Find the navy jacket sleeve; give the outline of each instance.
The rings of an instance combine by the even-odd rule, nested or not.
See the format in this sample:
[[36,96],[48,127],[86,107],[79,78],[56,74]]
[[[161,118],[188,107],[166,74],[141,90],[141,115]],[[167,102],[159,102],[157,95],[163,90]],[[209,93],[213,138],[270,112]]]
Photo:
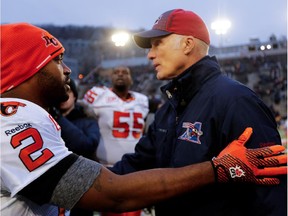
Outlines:
[[135,152],[134,153],[130,153],[124,154],[121,160],[122,161],[117,162],[114,166],[109,168],[112,172],[119,174],[125,174],[141,170],[150,169],[155,168],[156,163],[155,152],[156,150],[154,145],[153,144],[153,140],[151,139],[153,132],[152,126],[150,126],[147,135],[145,135],[140,139],[135,148]]
[[277,144],[281,144],[281,139],[278,131],[276,122],[270,109],[269,109],[255,94],[238,97],[233,100],[233,102],[223,104],[231,104],[226,108],[221,109],[226,111],[219,115],[223,115],[223,118],[219,118],[223,122],[219,122],[220,127],[218,129],[218,133],[222,135],[221,143],[226,143],[226,145],[239,136],[243,132],[246,127],[253,127],[253,132],[252,136],[248,142],[246,143],[246,147],[251,148],[255,148],[274,145]]
[[87,118],[83,118],[75,120],[72,122],[66,118],[62,116],[57,119],[58,124],[61,126],[61,135],[68,149],[72,151],[77,153],[80,152],[94,152],[96,149],[98,145],[100,137],[99,127],[97,121],[94,119]]

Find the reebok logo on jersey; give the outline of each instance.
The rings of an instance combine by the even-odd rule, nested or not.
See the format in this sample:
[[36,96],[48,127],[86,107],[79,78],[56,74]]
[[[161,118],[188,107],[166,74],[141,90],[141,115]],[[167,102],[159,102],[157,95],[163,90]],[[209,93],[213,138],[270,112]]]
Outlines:
[[198,144],[201,144],[200,137],[203,133],[201,130],[202,123],[200,122],[191,123],[189,122],[183,122],[182,127],[186,129],[186,131],[180,136],[177,138],[179,139],[191,142]]
[[7,136],[11,135],[20,131],[24,129],[32,127],[33,126],[29,123],[25,123],[20,125],[19,125],[16,127],[9,130],[6,130],[5,133]]

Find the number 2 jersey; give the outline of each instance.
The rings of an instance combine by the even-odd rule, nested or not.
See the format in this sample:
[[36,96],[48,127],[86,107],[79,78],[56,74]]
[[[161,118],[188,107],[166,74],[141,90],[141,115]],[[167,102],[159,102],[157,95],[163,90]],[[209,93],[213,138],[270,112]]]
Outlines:
[[[46,110],[35,104],[25,100],[13,98],[0,98],[1,106],[1,211],[1,215],[65,215],[70,212],[64,209],[71,209],[92,184],[98,174],[100,165],[94,161],[90,166],[96,168],[95,173],[84,173],[89,166],[84,158],[75,155],[67,149],[64,142],[61,137],[60,127]],[[86,188],[82,188],[74,182],[78,175],[86,175],[85,180],[91,178],[89,183],[83,182]],[[40,180],[42,176],[50,180],[42,185],[42,182],[35,187],[31,186],[35,182]],[[72,162],[66,163],[67,169],[59,166],[72,157],[76,158]],[[24,197],[21,193],[29,184],[30,190]],[[81,193],[77,193],[75,200],[69,199],[68,193],[76,194],[76,191]],[[30,196],[30,191],[37,200],[31,201]],[[45,197],[40,205],[36,203],[41,197]],[[66,184],[61,184],[61,180],[65,180]],[[77,164],[77,171],[73,170]],[[51,186],[52,182],[55,182],[55,186]],[[55,169],[52,173],[50,169]],[[55,191],[60,195],[55,195]],[[63,201],[58,202],[57,199]]]
[[145,119],[149,111],[148,104],[148,97],[140,93],[132,91],[129,91],[130,96],[128,99],[124,100],[119,97],[110,89],[106,87],[93,87],[84,95],[84,101],[92,105],[94,112],[97,117],[101,136],[96,155],[100,162],[101,163],[107,166],[111,166],[121,159],[122,155],[126,153],[133,153],[136,144],[143,134]]

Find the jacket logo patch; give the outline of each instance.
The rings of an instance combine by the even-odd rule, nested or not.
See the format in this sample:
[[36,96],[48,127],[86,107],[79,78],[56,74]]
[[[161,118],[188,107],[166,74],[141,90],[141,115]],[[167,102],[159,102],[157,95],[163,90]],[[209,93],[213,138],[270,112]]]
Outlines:
[[198,144],[201,144],[200,137],[203,133],[201,130],[202,123],[200,122],[191,123],[189,122],[183,122],[182,127],[186,129],[186,131],[180,136],[177,138],[179,139],[191,142]]

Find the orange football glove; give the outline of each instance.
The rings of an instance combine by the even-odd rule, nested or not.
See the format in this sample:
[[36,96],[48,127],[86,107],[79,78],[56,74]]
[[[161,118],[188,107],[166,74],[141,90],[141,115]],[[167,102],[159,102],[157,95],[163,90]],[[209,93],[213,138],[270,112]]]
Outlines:
[[[250,137],[252,133],[252,128],[246,128],[239,138],[228,145],[217,157],[212,159],[212,163],[215,171],[216,181],[222,183],[228,182],[232,182],[253,183],[263,185],[275,185],[280,183],[279,179],[274,177],[277,175],[282,175],[287,174],[287,154],[280,154],[285,150],[285,146],[277,145],[254,149],[248,149],[244,147],[245,143],[247,142]],[[284,164],[286,166],[279,166]]]

